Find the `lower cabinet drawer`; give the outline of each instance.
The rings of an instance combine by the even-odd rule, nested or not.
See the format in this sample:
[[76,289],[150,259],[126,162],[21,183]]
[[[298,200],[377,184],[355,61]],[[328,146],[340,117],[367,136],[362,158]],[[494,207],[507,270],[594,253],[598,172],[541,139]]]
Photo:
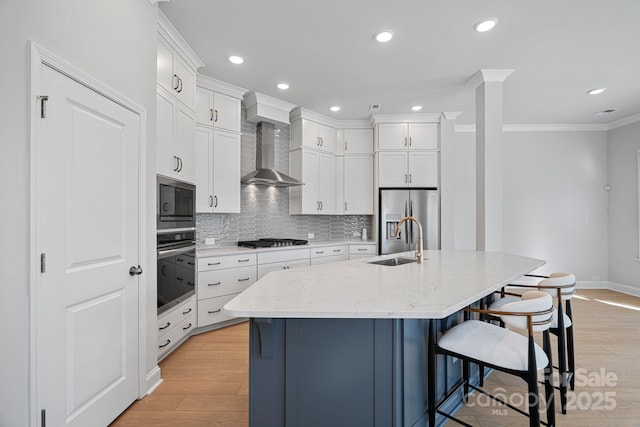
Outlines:
[[213,297],[240,293],[256,281],[257,271],[256,266],[248,266],[250,267],[235,268],[219,270],[202,271],[198,273],[197,290],[198,299],[201,300]]
[[178,306],[160,315],[157,320],[158,333],[160,337],[167,332],[190,316],[195,314],[196,304],[195,295]]
[[237,294],[228,295],[200,300],[198,302],[198,321],[197,326],[201,327],[236,318],[225,314],[223,308],[225,304],[234,298]]
[[192,330],[196,328],[196,317],[194,312],[189,317],[185,318],[182,322],[176,325],[158,337],[158,356],[159,358],[163,356],[171,350],[187,336],[189,335]]
[[343,255],[338,255],[326,256],[314,258],[311,259],[311,265],[316,265],[329,263],[336,262],[344,261],[347,259],[346,254],[341,254]]

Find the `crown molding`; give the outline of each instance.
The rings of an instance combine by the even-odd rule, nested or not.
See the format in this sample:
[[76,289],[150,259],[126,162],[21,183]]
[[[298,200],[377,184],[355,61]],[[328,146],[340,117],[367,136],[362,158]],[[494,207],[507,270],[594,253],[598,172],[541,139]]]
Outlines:
[[441,119],[442,113],[424,113],[420,114],[378,114],[369,116],[372,125],[383,123],[439,123]]
[[338,128],[342,128],[341,121],[324,115],[301,107],[297,107],[291,111],[290,116],[291,121],[305,119],[331,127]]
[[640,113],[629,116],[628,116],[628,117],[611,122],[607,124],[607,130],[610,130],[625,126],[636,122],[640,122]]
[[163,13],[158,8],[157,12],[158,16],[158,32],[174,49],[181,53],[181,55],[185,60],[189,62],[190,66],[195,70],[204,66],[204,63],[178,31]]
[[155,5],[160,2],[168,2],[171,0],[148,0],[151,5]]
[[514,69],[481,69],[473,75],[465,84],[466,87],[471,87],[475,88],[485,82],[502,82],[511,74],[516,70]]
[[197,86],[227,95],[238,98],[242,98],[249,90],[245,88],[240,87],[202,74],[197,74],[196,81]]
[[459,115],[462,114],[462,111],[449,111],[445,112],[442,112],[441,115],[441,121],[442,119],[447,120],[456,120]]

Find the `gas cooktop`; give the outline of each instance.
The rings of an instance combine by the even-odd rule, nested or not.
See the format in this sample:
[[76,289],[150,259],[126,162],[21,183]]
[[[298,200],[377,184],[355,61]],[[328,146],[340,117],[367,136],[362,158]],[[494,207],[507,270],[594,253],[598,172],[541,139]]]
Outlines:
[[278,247],[291,246],[304,245],[308,243],[308,240],[292,239],[263,238],[258,240],[248,241],[239,241],[237,245],[243,247],[258,248]]

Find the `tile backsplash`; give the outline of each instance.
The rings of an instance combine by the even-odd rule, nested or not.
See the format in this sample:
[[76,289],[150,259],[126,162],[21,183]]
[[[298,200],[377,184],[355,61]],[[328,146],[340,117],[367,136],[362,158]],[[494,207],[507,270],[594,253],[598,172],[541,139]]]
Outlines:
[[[373,217],[365,215],[289,215],[289,188],[241,185],[241,214],[196,214],[197,248],[236,245],[239,240],[253,240],[266,237],[308,239],[309,232],[314,234],[314,240],[358,240],[363,228],[367,229],[368,235],[372,236],[372,227]],[[246,121],[246,109],[243,104],[242,113],[241,167],[242,176],[254,170],[256,153],[256,125]],[[279,125],[275,135],[275,168],[285,174],[289,174],[289,125]],[[215,238],[215,245],[205,245],[205,238]]]

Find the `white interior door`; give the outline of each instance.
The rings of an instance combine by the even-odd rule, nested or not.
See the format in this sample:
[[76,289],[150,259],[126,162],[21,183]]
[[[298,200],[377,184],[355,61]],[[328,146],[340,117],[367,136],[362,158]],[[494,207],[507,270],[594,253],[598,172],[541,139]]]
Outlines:
[[129,275],[130,267],[139,265],[138,178],[138,158],[140,139],[140,116],[56,71],[42,65],[42,93],[48,95],[45,118],[39,119],[40,135],[36,144],[36,247],[46,258],[45,269],[36,280],[36,374],[38,409],[46,411],[47,426],[106,426],[137,398],[138,382],[138,276]]

